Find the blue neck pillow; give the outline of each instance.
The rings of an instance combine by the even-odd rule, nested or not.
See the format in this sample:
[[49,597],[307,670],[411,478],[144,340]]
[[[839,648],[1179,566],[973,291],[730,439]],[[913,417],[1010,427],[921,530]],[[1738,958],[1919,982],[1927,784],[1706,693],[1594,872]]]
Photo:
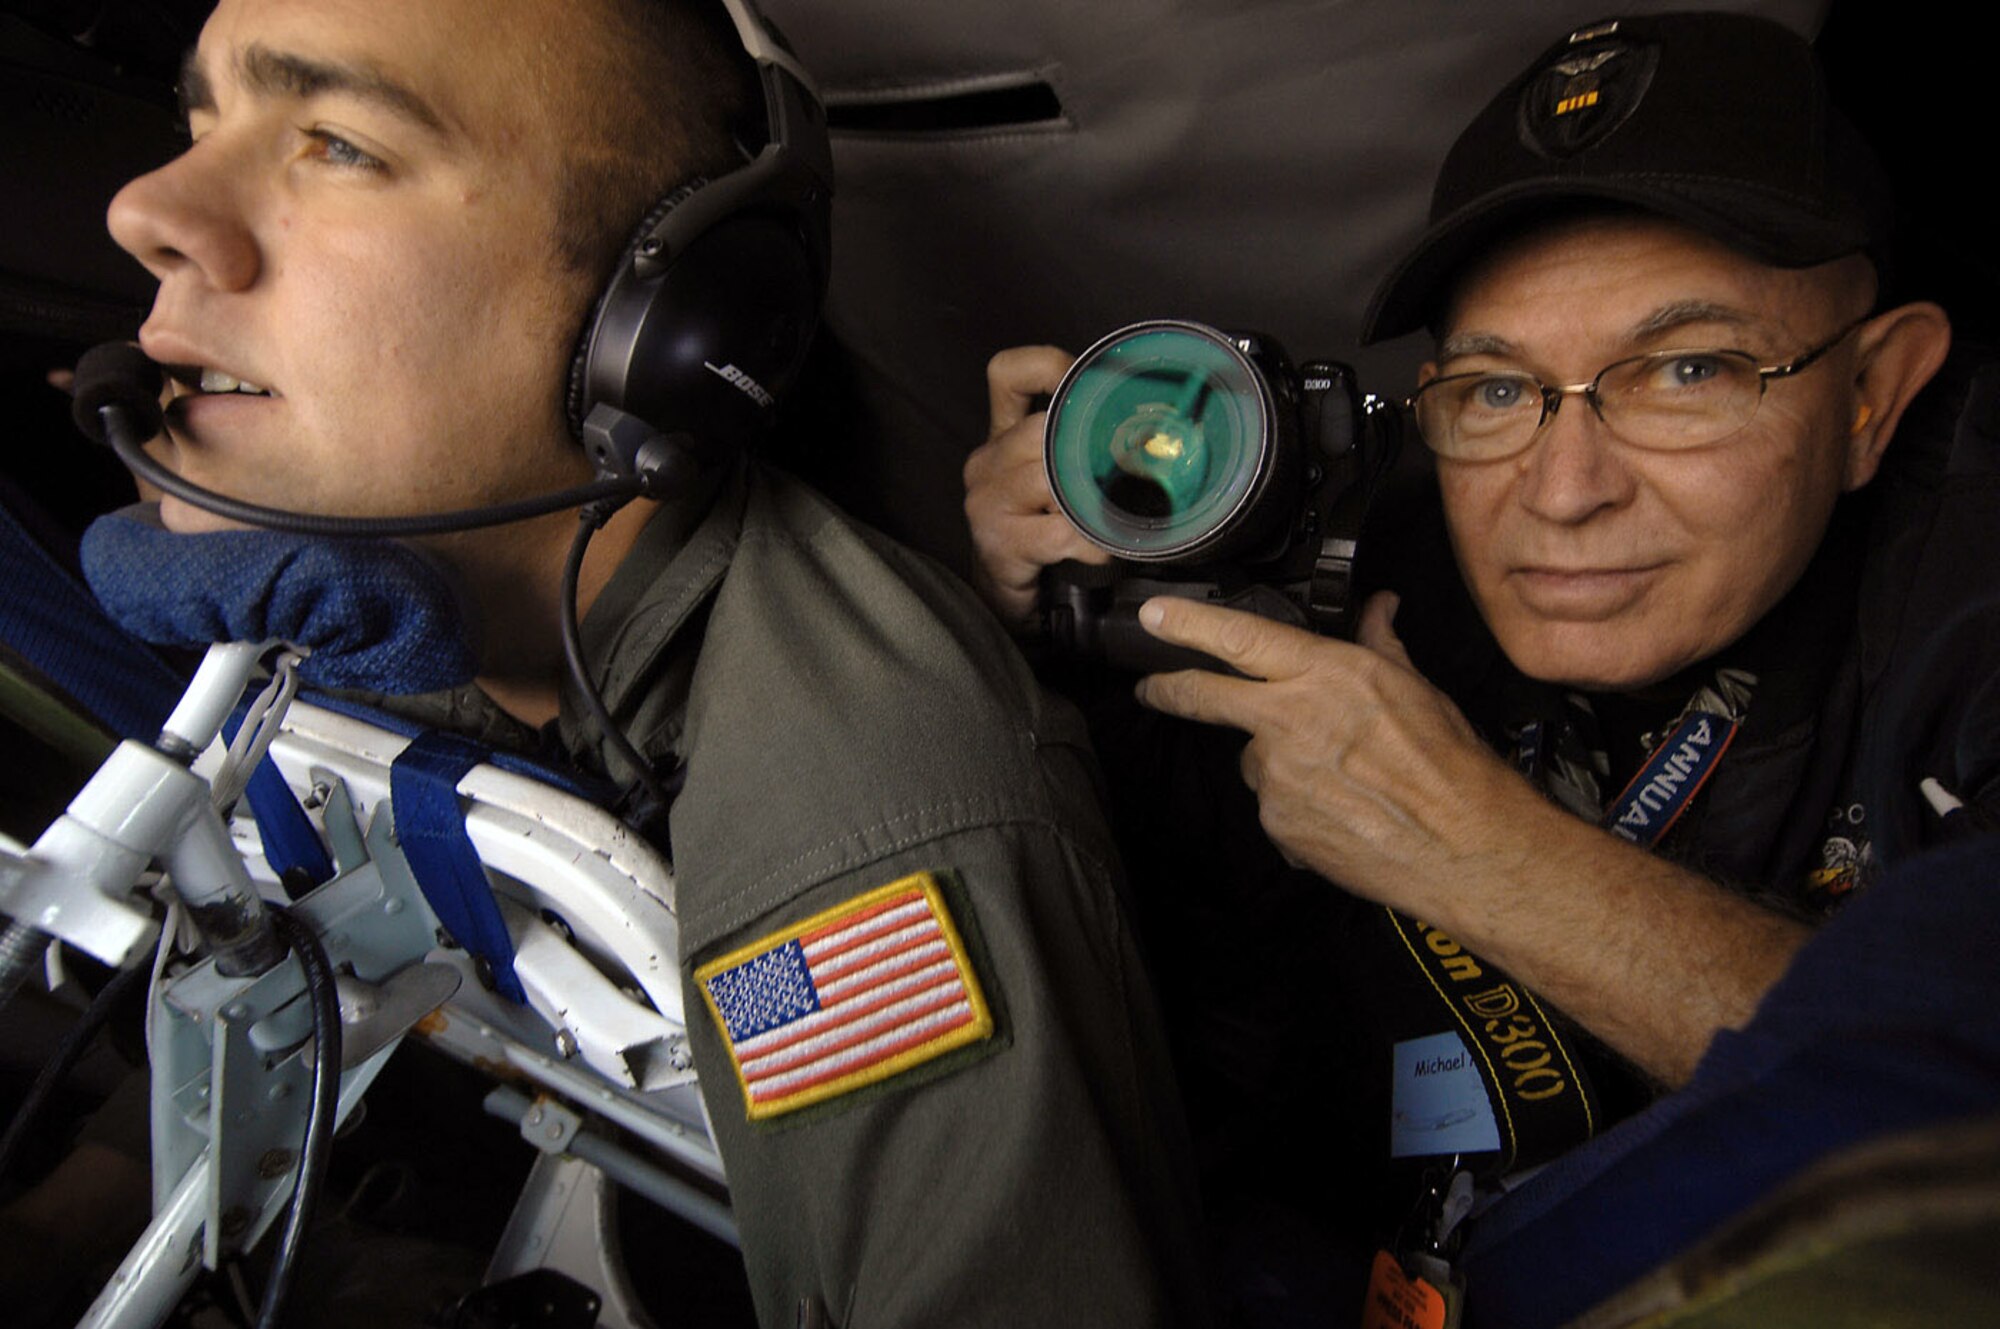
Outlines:
[[233,530],[178,535],[161,527],[156,506],[141,504],[101,517],[85,531],[80,552],[85,579],[109,615],[134,636],[156,644],[194,648],[220,642],[280,639],[311,651],[299,670],[302,681],[314,687],[362,689],[391,694],[434,692],[468,683],[476,673],[466,610],[443,569],[416,549],[389,541],[315,538],[262,530]]

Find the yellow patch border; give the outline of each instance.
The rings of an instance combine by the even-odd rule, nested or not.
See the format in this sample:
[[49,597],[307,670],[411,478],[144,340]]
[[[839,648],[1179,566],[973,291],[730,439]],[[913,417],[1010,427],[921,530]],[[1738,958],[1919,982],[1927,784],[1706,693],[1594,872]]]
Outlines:
[[[749,1121],[765,1120],[818,1104],[887,1079],[948,1053],[992,1037],[996,1025],[967,950],[945,902],[943,891],[933,871],[919,871],[854,897],[733,950],[698,967],[693,976],[728,1051]],[[764,952],[796,940],[842,916],[914,888],[920,889],[933,911],[964,986],[973,1016],[972,1023],[949,1031],[936,1040],[903,1051],[887,1059],[804,1090],[777,1103],[757,1104],[752,1098],[734,1040],[730,1037],[728,1024],[708,987],[708,979]]]

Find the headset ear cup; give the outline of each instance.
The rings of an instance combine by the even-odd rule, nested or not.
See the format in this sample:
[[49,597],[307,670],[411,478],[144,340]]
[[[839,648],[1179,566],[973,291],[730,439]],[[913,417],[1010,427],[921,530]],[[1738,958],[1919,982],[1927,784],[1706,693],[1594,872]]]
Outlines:
[[758,210],[726,215],[659,260],[640,252],[621,267],[599,308],[580,367],[579,420],[601,403],[638,417],[660,433],[687,436],[699,453],[710,456],[749,445],[770,426],[778,400],[799,373],[816,321],[821,280],[795,225],[780,212]]
[[567,386],[567,416],[572,437],[581,440],[583,422],[592,403],[587,398],[591,361],[599,327],[606,307],[629,273],[634,271],[642,250],[656,234],[667,217],[708,181],[699,177],[676,188],[655,201],[633,231],[620,255],[612,276],[598,295],[584,324],[572,357]]
[[737,169],[678,188],[655,203],[635,231],[593,310],[572,359],[567,406],[571,431],[581,439],[585,423],[600,406],[624,415],[704,457],[747,445],[770,426],[778,399],[800,373],[829,277],[832,164],[823,109],[808,80],[747,0],[724,0],[756,71],[763,98],[764,138]]

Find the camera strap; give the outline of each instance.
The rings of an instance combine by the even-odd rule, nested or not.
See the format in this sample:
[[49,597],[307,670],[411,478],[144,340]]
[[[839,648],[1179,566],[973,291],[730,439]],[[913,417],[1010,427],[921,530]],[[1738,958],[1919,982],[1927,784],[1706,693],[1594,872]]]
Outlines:
[[[1453,1260],[1458,1211],[1442,1198],[1463,1179],[1492,1179],[1549,1161],[1591,1137],[1602,1123],[1597,1098],[1569,1034],[1529,990],[1434,926],[1384,909],[1391,930],[1449,1017],[1443,1032],[1397,1043],[1393,1058],[1391,1155],[1438,1159],[1393,1258],[1383,1251],[1371,1290],[1371,1308],[1427,1298],[1438,1325],[1450,1323],[1464,1289]],[[1593,711],[1581,695],[1566,699],[1576,718],[1543,718],[1516,731],[1514,757],[1517,767],[1569,810],[1642,848],[1655,849],[1694,803],[1740,730],[1758,679],[1743,670],[1722,669],[1694,692],[1670,725],[1640,738],[1649,754],[1616,797],[1602,801],[1599,780],[1610,768],[1608,756],[1597,743]]]
[[1591,1137],[1599,1124],[1595,1094],[1566,1034],[1531,992],[1498,967],[1468,951],[1445,931],[1385,908],[1389,928],[1447,1015],[1441,1033],[1396,1044],[1391,1099],[1391,1153],[1397,1157],[1460,1155],[1481,1176],[1489,1179],[1546,1162]]

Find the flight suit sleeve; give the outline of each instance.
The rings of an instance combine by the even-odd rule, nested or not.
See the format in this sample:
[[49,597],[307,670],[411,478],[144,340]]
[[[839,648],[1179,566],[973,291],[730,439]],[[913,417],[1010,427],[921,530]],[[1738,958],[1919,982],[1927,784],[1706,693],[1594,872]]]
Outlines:
[[801,1304],[816,1298],[840,1329],[925,1325],[1174,1325],[1206,1322],[1191,1163],[1167,1055],[1111,868],[1050,823],[1014,821],[952,831],[893,851],[802,891],[732,935],[701,943],[683,964],[696,1065],[725,1165],[760,1321],[773,1329],[798,1323]]

